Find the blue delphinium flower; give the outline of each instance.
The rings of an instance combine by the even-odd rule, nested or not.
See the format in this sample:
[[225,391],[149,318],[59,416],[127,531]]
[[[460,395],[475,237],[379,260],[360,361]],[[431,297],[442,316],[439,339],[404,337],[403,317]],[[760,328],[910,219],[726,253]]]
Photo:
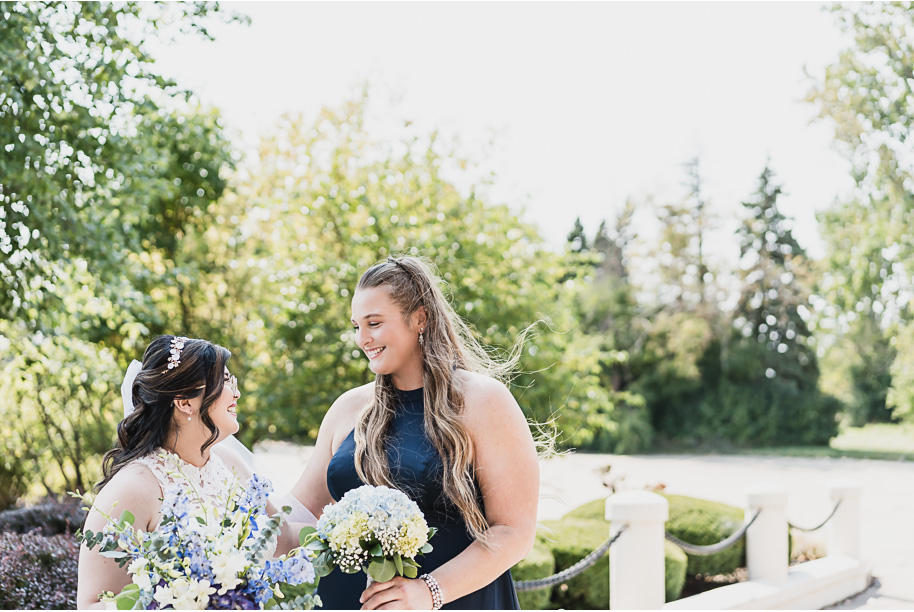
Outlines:
[[273,487],[271,481],[256,474],[254,474],[247,482],[244,488],[244,493],[239,501],[239,506],[245,511],[257,508],[261,509],[265,507],[269,496],[273,491]]
[[265,580],[251,578],[242,591],[253,598],[255,604],[262,607],[273,597],[273,590]]

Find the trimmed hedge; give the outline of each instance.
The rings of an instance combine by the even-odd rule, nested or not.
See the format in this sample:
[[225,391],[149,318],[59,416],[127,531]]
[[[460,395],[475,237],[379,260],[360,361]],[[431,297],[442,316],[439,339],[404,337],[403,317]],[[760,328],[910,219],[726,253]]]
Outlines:
[[[686,542],[698,545],[709,545],[721,541],[739,529],[744,522],[744,511],[736,507],[716,502],[678,495],[663,495],[669,502],[669,519],[665,526],[666,531]],[[687,576],[705,575],[729,574],[741,567],[745,567],[745,539],[741,539],[735,545],[724,551],[708,556],[688,556]],[[603,520],[606,498],[587,503],[568,513],[565,518]]]
[[81,501],[71,498],[58,499],[50,497],[37,504],[28,507],[11,509],[0,512],[0,532],[24,533],[34,530],[40,530],[43,535],[52,535],[68,533],[73,533],[84,524],[87,513]]
[[[545,521],[541,535],[551,548],[555,559],[556,571],[561,571],[573,565],[602,544],[609,535],[608,524],[605,520],[573,518],[566,517],[557,521]],[[607,609],[609,601],[609,554],[606,554],[592,567],[553,590],[552,607],[568,609]],[[666,541],[665,556],[665,579],[666,601],[672,601],[679,597],[685,581],[687,558],[678,547]]]
[[[744,521],[744,511],[740,508],[717,502],[676,495],[665,495],[670,504],[670,519],[666,524],[665,529],[676,537],[686,542],[700,546],[714,544],[723,540],[739,530]],[[746,567],[745,537],[727,549],[709,556],[698,556],[690,555],[687,572],[691,576],[704,575],[708,576],[733,573],[737,568]]]
[[25,534],[11,533],[0,533],[0,609],[76,609],[78,545],[73,537],[67,534],[45,536],[36,530]]
[[[553,554],[548,545],[538,537],[530,553],[527,557],[511,569],[513,580],[518,581],[541,579],[552,575],[555,570],[555,560]],[[554,586],[530,591],[518,592],[518,598],[522,609],[548,609]]]

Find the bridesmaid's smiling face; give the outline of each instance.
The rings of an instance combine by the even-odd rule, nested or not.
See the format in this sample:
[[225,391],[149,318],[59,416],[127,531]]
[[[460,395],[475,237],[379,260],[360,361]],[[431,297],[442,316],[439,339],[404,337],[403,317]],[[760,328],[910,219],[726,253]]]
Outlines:
[[424,327],[424,312],[423,308],[406,318],[391,298],[385,286],[356,290],[352,300],[352,323],[355,329],[354,338],[356,343],[369,359],[369,367],[373,373],[392,375],[396,387],[408,390],[422,385],[422,354],[418,339],[420,329]]

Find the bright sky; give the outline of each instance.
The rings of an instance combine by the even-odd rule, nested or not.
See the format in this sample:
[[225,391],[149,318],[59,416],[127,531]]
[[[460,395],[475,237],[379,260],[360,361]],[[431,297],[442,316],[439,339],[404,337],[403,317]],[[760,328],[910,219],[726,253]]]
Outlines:
[[[552,244],[561,244],[579,215],[590,235],[630,197],[678,200],[684,196],[684,163],[699,154],[708,199],[720,220],[717,250],[723,257],[733,253],[732,231],[743,200],[749,197],[768,156],[788,195],[782,201],[783,211],[796,218],[798,239],[815,255],[822,254],[814,215],[851,187],[845,162],[832,149],[832,130],[826,123],[810,123],[816,109],[802,101],[811,84],[803,69],[818,77],[837,56],[842,41],[833,17],[817,3],[236,3],[223,6],[250,15],[253,24],[212,27],[216,43],[187,39],[165,47],[150,46],[162,72],[222,109],[229,126],[250,143],[284,112],[300,111],[313,118],[321,107],[352,99],[366,78],[400,95],[399,114],[459,136],[471,152],[497,136],[484,161],[498,176],[491,196],[525,212]],[[638,220],[650,232],[651,210],[644,207]]]

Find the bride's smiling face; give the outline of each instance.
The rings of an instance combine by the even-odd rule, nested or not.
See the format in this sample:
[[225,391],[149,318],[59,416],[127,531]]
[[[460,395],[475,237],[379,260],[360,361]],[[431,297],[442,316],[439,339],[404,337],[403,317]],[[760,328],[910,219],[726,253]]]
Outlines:
[[209,417],[219,430],[219,441],[238,432],[239,428],[237,417],[237,401],[240,397],[237,380],[225,367],[224,374],[224,383],[221,395],[209,408]]
[[[224,384],[221,394],[209,407],[208,415],[213,424],[219,429],[219,435],[215,442],[219,442],[239,431],[239,424],[237,418],[237,401],[240,397],[237,380],[225,367],[224,374]],[[181,414],[179,418],[179,426],[190,425],[193,431],[197,431],[205,439],[209,437],[210,433],[209,429],[200,418],[200,411],[202,406],[204,394],[203,393],[190,400],[178,400],[177,404]],[[189,422],[186,417],[190,417]]]

